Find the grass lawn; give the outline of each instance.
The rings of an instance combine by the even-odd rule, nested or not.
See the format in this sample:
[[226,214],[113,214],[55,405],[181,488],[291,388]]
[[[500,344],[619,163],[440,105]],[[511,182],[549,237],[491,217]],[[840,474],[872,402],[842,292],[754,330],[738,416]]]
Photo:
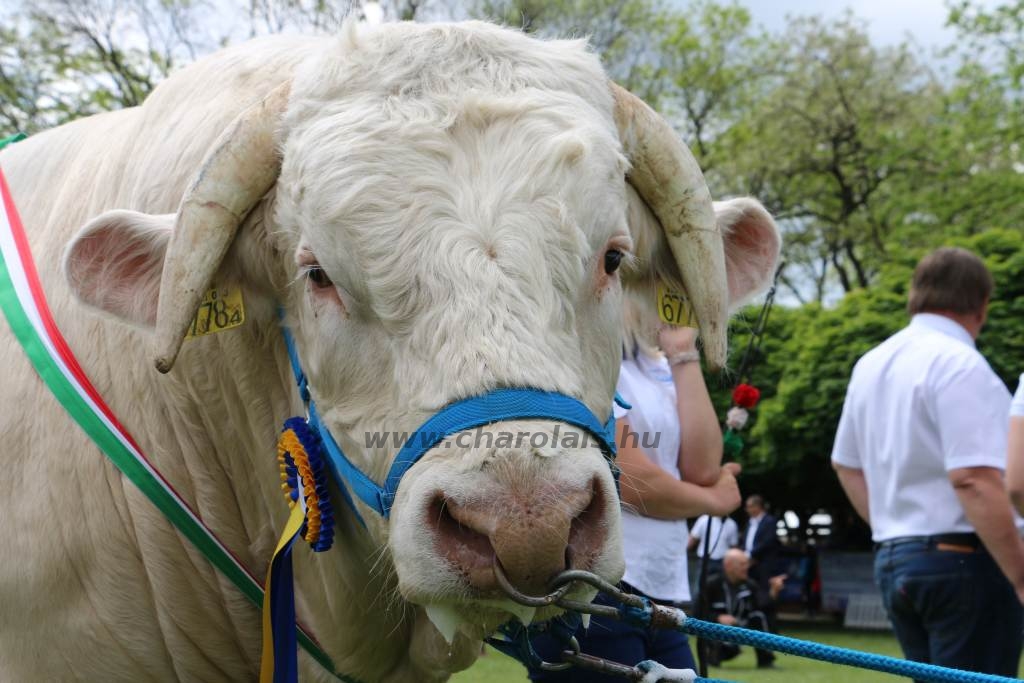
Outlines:
[[[711,667],[709,677],[742,683],[789,683],[796,681],[803,683],[905,683],[908,679],[881,673],[825,663],[788,655],[777,655],[776,668],[769,670],[756,670],[753,650],[745,646],[740,656],[721,667]],[[782,634],[796,638],[896,657],[903,656],[892,633],[851,630],[834,627],[792,625],[784,623]],[[487,654],[468,670],[456,675],[451,679],[456,683],[522,683],[527,680],[524,668],[513,660],[493,650],[488,650]]]

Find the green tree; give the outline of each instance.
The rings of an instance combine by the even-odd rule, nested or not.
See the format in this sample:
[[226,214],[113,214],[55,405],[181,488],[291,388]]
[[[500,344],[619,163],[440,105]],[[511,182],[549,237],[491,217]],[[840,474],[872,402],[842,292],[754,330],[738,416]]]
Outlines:
[[23,4],[2,30],[3,45],[0,49],[0,112],[6,132],[32,132],[89,114],[139,104],[170,71],[194,59],[198,53],[207,51],[215,45],[203,40],[197,27],[203,11],[190,0],[44,0]]
[[717,144],[719,137],[739,120],[743,113],[756,105],[754,101],[763,78],[770,72],[767,37],[753,33],[749,11],[736,4],[721,4],[700,0],[681,12],[667,12],[653,37],[658,49],[648,78],[649,86],[637,92],[659,109],[674,124],[697,157],[715,193],[716,185],[727,187],[730,183],[714,173],[720,155],[732,152],[727,146]]
[[793,20],[787,32],[764,57],[774,65],[761,96],[745,118],[721,136],[719,157],[728,161],[717,169],[722,185],[735,192],[751,192],[761,198],[786,227],[786,259],[792,265],[783,281],[803,300],[823,301],[830,287],[838,286],[843,293],[871,285],[886,257],[887,240],[905,214],[905,202],[891,200],[906,189],[902,179],[916,177],[928,156],[929,140],[921,133],[933,111],[939,88],[907,45],[885,49],[872,45],[862,24],[849,15],[833,23],[810,17]]
[[960,0],[950,6],[949,24],[959,29],[962,37],[967,39],[969,50],[980,56],[994,55],[1000,64],[1002,71],[1012,86],[1019,89],[1024,82],[1024,0],[1015,0],[990,8],[969,0]]
[[592,49],[600,55],[612,78],[643,97],[651,81],[651,64],[654,54],[650,46],[650,36],[660,30],[666,15],[659,0],[478,0],[467,7],[469,15],[520,28],[527,32],[546,37],[586,37]]
[[[362,3],[355,0],[235,0],[236,4],[212,3],[194,0],[20,0],[0,28],[0,134],[38,131],[75,118],[117,108],[138,105],[170,72],[223,45],[255,36],[291,31],[314,33],[335,32],[346,17],[362,15]],[[426,3],[404,0],[380,3],[385,14],[414,19]]]
[[758,55],[766,39],[753,33],[749,11],[735,3],[723,4],[707,0],[697,0],[682,8],[655,0],[561,0],[554,2],[537,2],[533,0],[482,0],[471,7],[469,13],[545,36],[585,36],[593,49],[600,54],[607,70],[614,79],[656,108],[676,126],[706,171],[715,165],[716,147],[713,143],[751,102],[751,94],[767,60]]
[[30,133],[50,125],[55,125],[79,115],[83,108],[76,97],[55,91],[52,84],[60,79],[64,48],[62,41],[39,30],[24,32],[13,26],[0,26],[0,137],[21,131]]
[[1024,229],[1024,204],[1020,201],[1024,188],[1024,106],[1022,89],[1024,72],[1024,2],[1019,1],[984,10],[969,2],[959,2],[951,8],[950,21],[958,30],[958,42],[948,52],[960,61],[953,82],[945,94],[941,116],[929,132],[933,135],[936,161],[933,181],[920,194],[921,205],[928,208],[919,216],[930,217],[935,225],[921,227],[924,232],[934,231],[937,225],[952,235],[970,235],[995,227]]

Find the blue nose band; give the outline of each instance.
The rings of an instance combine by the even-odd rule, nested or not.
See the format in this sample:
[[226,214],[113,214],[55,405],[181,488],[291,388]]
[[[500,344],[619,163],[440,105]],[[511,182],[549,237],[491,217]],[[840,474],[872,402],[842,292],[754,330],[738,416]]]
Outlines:
[[[401,480],[405,473],[431,449],[452,435],[467,430],[509,420],[547,420],[572,425],[591,435],[602,450],[617,482],[618,469],[614,462],[616,454],[614,414],[603,422],[579,400],[564,394],[532,388],[502,388],[454,402],[443,407],[409,435],[397,455],[382,485],[377,483],[354,464],[345,454],[322,421],[312,398],[291,333],[285,327],[283,331],[295,379],[307,410],[309,426],[319,435],[326,453],[329,467],[348,504],[359,517],[348,490],[384,518],[388,518]],[[629,408],[616,394],[615,401],[624,407]]]

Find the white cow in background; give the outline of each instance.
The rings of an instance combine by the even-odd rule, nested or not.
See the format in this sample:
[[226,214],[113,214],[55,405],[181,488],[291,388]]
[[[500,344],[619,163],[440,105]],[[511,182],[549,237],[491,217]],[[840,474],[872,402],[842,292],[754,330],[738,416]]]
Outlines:
[[[273,449],[283,420],[302,411],[283,342],[277,310],[283,306],[325,422],[350,457],[380,482],[397,449],[365,447],[364,433],[410,431],[445,404],[501,386],[534,387],[576,396],[602,419],[609,413],[619,367],[622,284],[647,291],[659,278],[687,291],[700,320],[706,359],[723,364],[728,308],[766,286],[780,245],[772,219],[751,199],[714,207],[696,163],[660,118],[610,82],[583,41],[542,41],[486,24],[347,26],[339,38],[275,37],[224,50],[171,76],[140,107],[98,115],[38,134],[0,153],[55,319],[94,385],[165,476],[252,573],[263,576],[286,515]],[[0,409],[5,495],[0,507],[0,681],[252,681],[259,668],[260,614],[95,447],[44,388],[6,324],[0,322]],[[342,672],[368,682],[441,680],[474,662],[481,638],[510,617],[489,567],[498,560],[521,589],[536,592],[567,561],[616,581],[622,572],[617,496],[610,471],[598,448],[458,448],[430,451],[402,482],[390,521],[362,507],[364,530],[335,498],[339,521],[334,549],[318,555],[295,546],[298,615]],[[247,321],[235,329],[182,342],[202,295],[211,283],[241,287]],[[450,645],[426,617],[424,605],[453,609],[462,625]],[[329,673],[302,653],[300,679],[332,681]],[[550,431],[554,422],[521,421],[493,425],[494,430]]]

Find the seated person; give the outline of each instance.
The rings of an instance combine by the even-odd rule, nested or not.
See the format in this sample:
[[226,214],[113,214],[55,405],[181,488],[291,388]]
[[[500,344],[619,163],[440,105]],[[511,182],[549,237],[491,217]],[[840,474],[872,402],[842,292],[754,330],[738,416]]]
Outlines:
[[[758,588],[749,578],[750,558],[742,549],[734,548],[724,553],[722,573],[710,575],[707,582],[708,600],[711,619],[725,625],[747,628],[769,632],[768,619],[757,603]],[[712,642],[709,648],[709,663],[715,665],[736,657],[742,649],[737,644]],[[769,578],[769,593],[772,600],[776,599],[782,588],[786,574]],[[756,650],[758,669],[771,667],[775,658],[773,653],[762,650]]]

